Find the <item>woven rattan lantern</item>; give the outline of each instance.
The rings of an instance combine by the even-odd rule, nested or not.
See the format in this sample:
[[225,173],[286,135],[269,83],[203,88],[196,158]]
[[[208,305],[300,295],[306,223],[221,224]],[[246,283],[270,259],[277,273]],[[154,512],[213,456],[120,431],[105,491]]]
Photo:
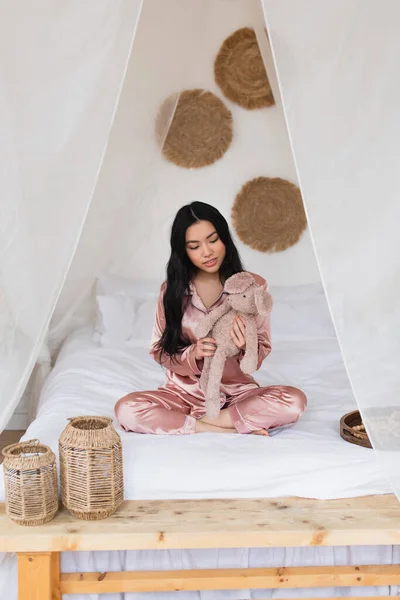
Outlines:
[[17,524],[27,526],[41,525],[53,519],[58,509],[58,498],[57,475],[55,455],[49,447],[42,444],[36,439],[7,446],[2,452],[4,459],[4,475],[6,504],[5,509],[8,516]]
[[59,439],[60,470],[62,503],[71,513],[78,518],[86,520],[97,520],[105,518],[113,514],[123,500],[123,475],[122,446],[120,438],[112,424],[112,419],[108,417],[90,416],[83,416],[70,419],[70,423],[66,426]]

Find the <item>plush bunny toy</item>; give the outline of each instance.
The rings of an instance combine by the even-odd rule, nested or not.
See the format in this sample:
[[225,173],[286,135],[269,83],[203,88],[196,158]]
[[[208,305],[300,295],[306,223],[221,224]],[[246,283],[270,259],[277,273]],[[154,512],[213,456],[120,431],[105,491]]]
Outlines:
[[240,369],[248,375],[256,370],[258,359],[258,341],[256,319],[257,314],[266,315],[272,310],[272,299],[270,294],[257,284],[251,274],[247,272],[240,272],[229,277],[225,282],[224,289],[229,294],[226,301],[210,313],[204,316],[198,325],[195,332],[199,338],[210,336],[216,340],[217,348],[213,357],[205,357],[200,383],[206,398],[206,413],[209,418],[214,419],[218,416],[220,409],[220,386],[226,358],[237,355],[240,351],[232,340],[230,333],[236,315],[243,317],[246,327],[246,343],[245,352],[240,364]]

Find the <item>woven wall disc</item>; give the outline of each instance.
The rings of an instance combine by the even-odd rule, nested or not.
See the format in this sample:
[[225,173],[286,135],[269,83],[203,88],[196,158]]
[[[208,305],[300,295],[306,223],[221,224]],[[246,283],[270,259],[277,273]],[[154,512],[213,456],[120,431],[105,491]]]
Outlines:
[[246,183],[236,197],[232,210],[232,222],[240,240],[254,249],[263,252],[277,252],[282,251],[297,243],[307,224],[305,213],[299,188],[287,181],[279,178],[258,177]]
[[162,146],[162,152],[165,158],[179,166],[187,168],[199,168],[212,164],[223,156],[230,144],[233,136],[232,117],[230,112],[219,98],[210,92],[200,89],[182,91],[179,95],[168,99],[163,103],[156,120],[156,134],[158,141]]
[[236,31],[224,41],[215,60],[214,67],[215,80],[227,98],[245,108],[250,109],[269,107],[275,103],[254,30],[249,28],[243,28]]

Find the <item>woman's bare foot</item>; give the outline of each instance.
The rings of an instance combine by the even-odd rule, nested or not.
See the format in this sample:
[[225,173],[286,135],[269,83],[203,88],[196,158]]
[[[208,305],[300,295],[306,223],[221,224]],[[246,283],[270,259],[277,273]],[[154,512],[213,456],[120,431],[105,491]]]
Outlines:
[[221,427],[205,422],[201,419],[196,421],[195,433],[210,432],[215,433],[237,433],[236,429],[232,427],[232,428]]
[[268,431],[264,429],[259,429],[261,430],[256,430],[251,432],[251,435],[259,435],[269,437],[269,435]]
[[233,422],[227,409],[222,409],[216,419],[212,420],[205,416],[200,419],[202,423],[214,426],[221,428],[233,429]]

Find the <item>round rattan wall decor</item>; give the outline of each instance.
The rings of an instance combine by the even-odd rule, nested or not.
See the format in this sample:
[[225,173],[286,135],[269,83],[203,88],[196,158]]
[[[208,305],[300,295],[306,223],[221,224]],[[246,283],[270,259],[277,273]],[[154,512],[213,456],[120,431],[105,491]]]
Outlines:
[[250,28],[242,28],[230,35],[223,43],[217,55],[214,65],[214,78],[226,97],[237,104],[247,109],[254,109],[272,106],[275,103],[263,60],[259,48],[254,30]]
[[297,243],[307,224],[301,194],[299,188],[286,180],[279,178],[258,177],[246,183],[236,197],[232,210],[232,222],[237,234],[241,241],[256,250],[269,253],[282,251]]
[[220,99],[210,92],[202,89],[183,90],[180,94],[167,99],[162,105],[156,120],[156,135],[158,142],[162,147],[162,153],[167,160],[185,168],[201,168],[212,164],[222,157],[230,145],[233,136],[232,117],[231,113]]

